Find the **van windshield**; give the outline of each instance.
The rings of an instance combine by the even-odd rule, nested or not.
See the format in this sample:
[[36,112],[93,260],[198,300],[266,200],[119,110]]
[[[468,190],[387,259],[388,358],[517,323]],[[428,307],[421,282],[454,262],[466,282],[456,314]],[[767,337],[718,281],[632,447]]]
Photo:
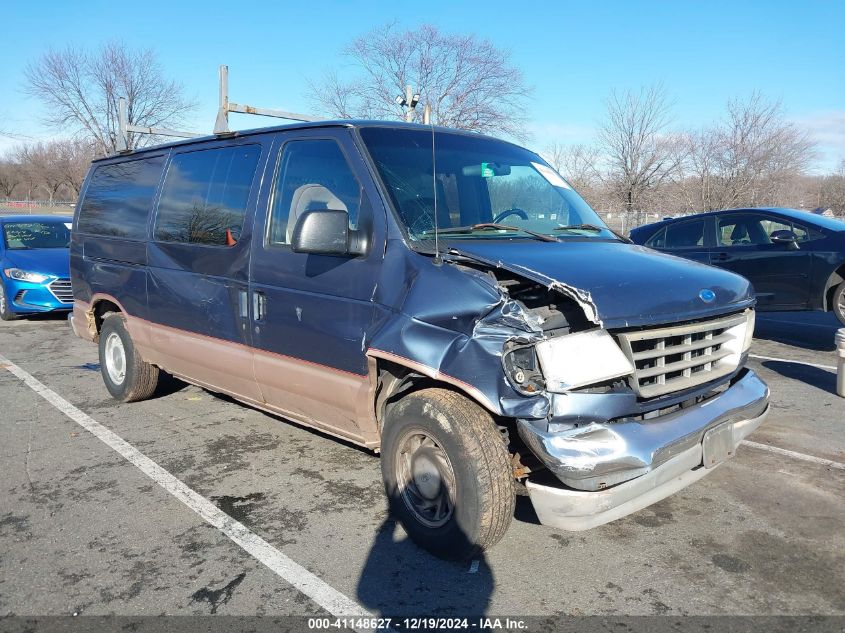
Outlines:
[[6,246],[9,250],[20,250],[54,248],[68,248],[70,240],[70,230],[67,223],[53,222],[16,222],[3,224],[4,235]]
[[435,223],[435,198],[437,225],[440,237],[445,240],[526,238],[551,240],[581,238],[617,239],[585,201],[539,156],[518,146],[488,138],[435,130],[434,135],[434,158],[432,154],[432,132],[428,129],[370,127],[361,129],[360,133],[411,240],[433,240]]

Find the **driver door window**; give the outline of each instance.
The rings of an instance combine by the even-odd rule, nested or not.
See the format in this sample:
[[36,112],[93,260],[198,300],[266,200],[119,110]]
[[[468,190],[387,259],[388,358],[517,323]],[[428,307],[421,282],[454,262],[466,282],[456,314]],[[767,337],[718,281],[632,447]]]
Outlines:
[[334,140],[318,139],[291,141],[285,145],[277,171],[274,192],[270,207],[270,219],[268,229],[268,244],[273,245],[289,245],[295,222],[306,211],[331,209],[348,212],[350,229],[357,228],[361,194],[361,187],[348,164],[338,144]]
[[810,237],[807,229],[799,225],[771,217],[758,215],[738,215],[734,216],[725,216],[718,219],[717,238],[718,245],[724,247],[758,245],[769,245],[773,243],[771,237],[775,232],[788,231],[794,233],[798,242],[807,241]]

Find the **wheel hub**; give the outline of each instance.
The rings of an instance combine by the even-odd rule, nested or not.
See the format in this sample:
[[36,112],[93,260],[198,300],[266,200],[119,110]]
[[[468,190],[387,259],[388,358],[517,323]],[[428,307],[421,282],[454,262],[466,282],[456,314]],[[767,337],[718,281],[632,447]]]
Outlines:
[[399,489],[399,493],[405,505],[423,525],[434,528],[443,527],[451,518],[455,507],[456,487],[455,475],[447,454],[434,438],[421,431],[415,431],[405,436],[398,444],[399,448],[395,461],[395,474]]
[[414,483],[420,493],[425,499],[430,500],[436,499],[441,490],[441,483],[442,479],[437,466],[428,455],[418,453],[414,457],[411,469]]
[[117,385],[122,384],[125,378],[126,370],[126,357],[122,339],[117,333],[113,332],[109,334],[105,344],[104,357],[106,369],[110,379]]

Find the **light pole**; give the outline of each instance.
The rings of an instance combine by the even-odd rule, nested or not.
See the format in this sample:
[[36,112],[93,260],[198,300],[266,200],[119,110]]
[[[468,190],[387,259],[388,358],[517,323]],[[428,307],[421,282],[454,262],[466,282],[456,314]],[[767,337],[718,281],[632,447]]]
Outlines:
[[413,93],[412,85],[408,84],[405,89],[405,96],[399,95],[395,98],[395,102],[402,108],[406,108],[404,116],[406,122],[412,122],[414,117],[415,108],[419,101],[420,97],[419,93]]

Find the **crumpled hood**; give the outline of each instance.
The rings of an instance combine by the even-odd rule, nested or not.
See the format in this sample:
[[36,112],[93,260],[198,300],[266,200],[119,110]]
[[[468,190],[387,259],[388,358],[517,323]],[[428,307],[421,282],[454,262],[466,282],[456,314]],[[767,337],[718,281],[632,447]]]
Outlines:
[[[638,245],[589,239],[556,242],[464,240],[449,243],[453,250],[472,258],[557,289],[580,303],[591,320],[599,320],[605,328],[622,328],[676,322],[720,314],[754,305],[752,285],[742,277],[724,270],[654,251]],[[715,296],[711,302],[705,302],[698,294],[705,289],[712,290]]]
[[36,272],[62,278],[69,278],[69,248],[50,248],[48,249],[36,249],[6,250],[5,255],[6,267],[13,267],[30,272]]

